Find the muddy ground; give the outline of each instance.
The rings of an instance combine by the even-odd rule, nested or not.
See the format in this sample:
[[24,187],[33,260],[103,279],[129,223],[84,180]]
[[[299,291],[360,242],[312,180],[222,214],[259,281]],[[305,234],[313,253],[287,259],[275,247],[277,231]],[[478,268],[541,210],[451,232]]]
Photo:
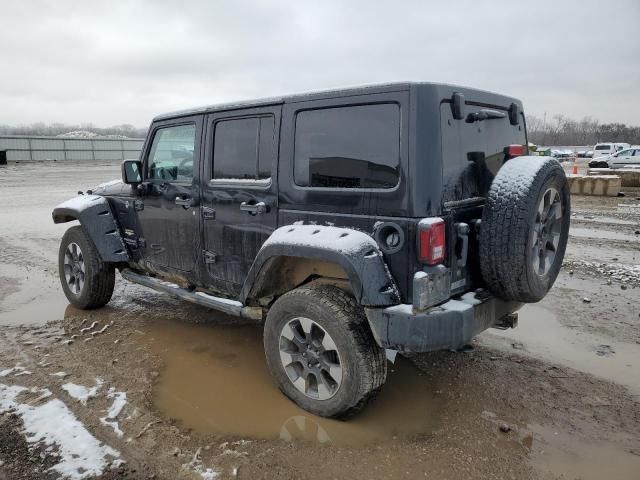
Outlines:
[[[260,327],[193,305],[185,304],[119,279],[112,302],[104,309],[88,312],[69,307],[59,287],[56,264],[58,241],[68,225],[54,226],[50,216],[51,207],[81,190],[118,176],[118,165],[57,163],[0,166],[0,447],[0,479],[46,479],[59,477],[193,479],[205,478],[282,479],[356,478],[639,479],[640,471],[640,191],[625,190],[625,198],[574,197],[571,237],[564,269],[551,293],[539,304],[523,308],[517,330],[484,332],[466,352],[443,352],[396,359],[380,397],[351,422],[320,420],[295,407],[272,385],[263,360]],[[71,438],[83,445],[74,450],[65,443]],[[51,441],[57,432],[63,440]]]

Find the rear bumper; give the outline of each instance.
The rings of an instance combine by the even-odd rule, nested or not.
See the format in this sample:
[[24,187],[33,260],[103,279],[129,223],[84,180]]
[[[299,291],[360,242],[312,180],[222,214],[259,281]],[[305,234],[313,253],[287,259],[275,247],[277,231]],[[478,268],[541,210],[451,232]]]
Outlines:
[[467,293],[459,300],[450,300],[439,306],[423,311],[414,311],[412,305],[404,304],[383,308],[365,308],[367,317],[377,343],[382,347],[407,352],[425,352],[446,349],[456,349],[468,344],[473,337],[483,331],[498,324],[503,317],[518,310],[523,304],[516,302],[508,302],[492,297],[478,301],[472,293]]

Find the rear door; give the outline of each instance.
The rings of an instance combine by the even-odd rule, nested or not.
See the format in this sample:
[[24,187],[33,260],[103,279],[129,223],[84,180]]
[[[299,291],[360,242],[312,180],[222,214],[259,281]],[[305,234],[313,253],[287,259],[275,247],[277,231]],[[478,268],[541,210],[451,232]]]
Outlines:
[[277,226],[277,159],[281,105],[214,113],[207,117],[206,145],[203,169],[202,196],[203,248],[205,282],[214,289],[233,296],[238,295],[259,249]]

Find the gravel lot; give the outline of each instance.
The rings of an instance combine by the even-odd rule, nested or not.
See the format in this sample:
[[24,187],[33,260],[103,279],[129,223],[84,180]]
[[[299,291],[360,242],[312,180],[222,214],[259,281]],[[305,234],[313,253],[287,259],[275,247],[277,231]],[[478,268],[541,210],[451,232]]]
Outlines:
[[349,423],[317,419],[292,405],[270,381],[263,358],[260,326],[162,296],[118,278],[113,301],[104,309],[88,312],[70,307],[59,287],[56,265],[58,242],[68,225],[53,225],[50,214],[53,205],[96,184],[119,176],[119,164],[56,163],[0,166],[0,413],[0,479],[96,478],[223,479],[431,478],[514,479],[638,479],[640,468],[640,190],[625,189],[625,198],[573,197],[571,237],[564,267],[553,290],[541,303],[523,308],[517,330],[483,332],[467,352],[443,352],[397,358],[381,396],[361,415]]

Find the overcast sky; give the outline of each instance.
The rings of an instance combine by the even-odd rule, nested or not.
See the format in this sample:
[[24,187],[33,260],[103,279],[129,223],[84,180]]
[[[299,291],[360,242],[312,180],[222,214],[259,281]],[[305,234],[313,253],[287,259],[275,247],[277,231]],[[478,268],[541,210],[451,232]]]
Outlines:
[[163,0],[109,1],[22,0],[1,3],[0,18],[0,124],[26,124],[36,122],[92,123],[99,126],[127,123],[145,127],[154,115],[186,107],[349,85],[404,80],[435,81],[473,86],[522,98],[527,113],[539,116],[561,114],[576,118],[590,116],[604,122],[621,122],[640,126],[640,0],[596,1],[575,0],[485,1],[361,1],[339,0],[273,2]]

